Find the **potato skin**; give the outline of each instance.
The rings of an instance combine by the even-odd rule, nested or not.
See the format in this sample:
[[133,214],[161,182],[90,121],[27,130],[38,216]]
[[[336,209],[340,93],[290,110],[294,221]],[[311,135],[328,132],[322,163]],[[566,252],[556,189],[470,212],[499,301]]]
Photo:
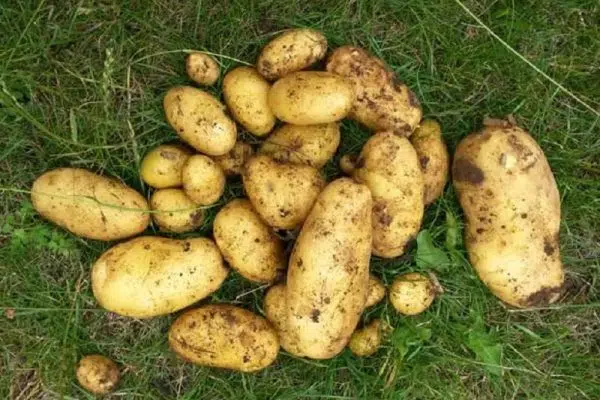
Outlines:
[[382,282],[378,278],[371,274],[370,273],[368,287],[368,293],[365,308],[367,308],[375,305],[382,301],[386,293],[386,289]]
[[465,215],[465,241],[471,263],[486,286],[503,301],[513,306],[522,308],[543,305],[556,301],[560,295],[564,281],[564,274],[559,251],[560,197],[554,177],[542,150],[531,136],[519,127],[507,123],[503,126],[487,126],[481,132],[468,135],[458,144],[452,169],[453,183]]
[[186,72],[189,78],[198,84],[210,86],[215,84],[219,77],[220,73],[220,67],[213,57],[205,53],[199,52],[192,52],[186,58]]
[[279,350],[279,341],[275,329],[263,318],[247,310],[234,306],[222,304],[211,304],[186,312],[176,319],[169,331],[168,337],[170,348],[185,360],[201,365],[236,370],[244,372],[251,372],[264,369],[275,361]]
[[252,146],[246,142],[238,141],[232,150],[225,155],[212,157],[213,159],[221,168],[227,176],[241,175],[245,164],[249,158],[251,158],[254,153]]
[[202,225],[204,221],[204,210],[200,208],[180,189],[170,188],[155,191],[150,198],[150,206],[153,211],[152,217],[155,223],[164,231],[178,233],[190,232]]
[[416,315],[426,310],[432,303],[435,298],[436,290],[434,285],[428,277],[419,273],[409,273],[396,277],[389,289],[389,295],[390,301],[394,308],[400,313],[406,315]]
[[341,120],[349,113],[355,98],[355,94],[351,82],[340,76],[326,72],[316,71],[300,71],[285,76],[274,83],[268,94],[268,102],[271,109],[277,118],[285,122],[297,125],[311,125],[335,122]]
[[226,154],[234,147],[237,136],[237,129],[235,124],[225,113],[225,106],[217,99],[205,91],[188,86],[178,86],[170,89],[166,94],[163,101],[164,110],[168,122],[180,137],[184,141],[200,152],[208,155],[215,156]]
[[377,319],[361,329],[357,329],[352,335],[348,346],[354,355],[361,357],[365,357],[373,355],[379,349],[381,342],[381,321]]
[[133,189],[114,179],[99,175],[85,169],[73,168],[58,168],[44,173],[34,181],[31,191],[31,198],[34,209],[43,217],[76,235],[85,238],[106,241],[118,240],[136,235],[144,231],[150,223],[149,207],[145,198]]
[[118,366],[110,359],[102,355],[94,354],[83,357],[78,363],[76,370],[76,376],[80,385],[87,390],[95,394],[106,394],[115,389],[119,382],[120,378],[120,374]]
[[219,251],[214,242],[207,238],[193,238],[182,240],[145,236],[121,243],[104,252],[95,263],[92,270],[92,289],[97,301],[103,308],[121,315],[137,318],[148,318],[168,314],[186,307],[206,297],[218,289],[228,274]]
[[449,157],[446,144],[442,136],[440,124],[433,120],[424,120],[410,137],[410,141],[417,153],[420,165],[423,172],[424,184],[424,201],[425,205],[431,204],[441,196],[448,180],[449,164]]
[[167,144],[165,145],[160,145],[148,152],[141,163],[140,170],[140,174],[143,180],[150,186],[157,189],[161,189],[182,186],[181,174],[183,165],[192,154],[192,151],[184,146]]
[[340,178],[327,185],[318,198],[300,232],[292,252],[288,268],[286,297],[287,301],[287,329],[297,338],[299,351],[309,358],[322,359],[331,358],[341,352],[348,342],[363,312],[367,297],[369,274],[369,264],[372,240],[371,223],[372,200],[368,188],[347,178]]
[[226,176],[222,169],[211,158],[198,154],[190,157],[183,166],[182,173],[183,188],[186,195],[195,203],[201,205],[211,205],[217,202],[224,192],[226,181]]
[[327,71],[346,77],[353,83],[356,93],[356,99],[350,112],[349,117],[356,120],[375,132],[380,131],[391,131],[399,135],[410,136],[419,123],[422,117],[422,110],[417,98],[410,88],[396,79],[395,74],[380,59],[357,47],[344,46],[337,49],[329,56],[326,67]]
[[263,300],[263,307],[266,317],[276,329],[279,337],[281,347],[290,354],[301,357],[303,356],[298,347],[298,340],[287,328],[287,315],[286,288],[285,284],[277,284],[268,289]]
[[278,36],[267,44],[262,50],[259,56],[256,64],[258,72],[268,80],[276,80],[290,73],[304,69],[308,67],[325,56],[327,49],[327,41],[325,37],[321,32],[311,29],[301,28],[303,29],[291,29]]

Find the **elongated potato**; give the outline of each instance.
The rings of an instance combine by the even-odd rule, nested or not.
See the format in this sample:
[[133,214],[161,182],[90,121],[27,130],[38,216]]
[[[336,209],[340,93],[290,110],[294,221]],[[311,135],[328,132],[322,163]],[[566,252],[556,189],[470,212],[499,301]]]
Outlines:
[[449,157],[446,145],[442,137],[440,125],[436,121],[430,120],[424,120],[411,136],[410,140],[417,153],[423,174],[424,182],[424,201],[425,205],[432,203],[440,197],[448,180],[449,162]]
[[220,74],[220,68],[219,66],[213,57],[205,53],[199,52],[192,52],[186,58],[186,72],[190,79],[201,85],[208,85],[206,86],[214,85],[218,79]]
[[218,289],[228,274],[219,251],[214,242],[207,238],[193,238],[182,240],[146,236],[133,239],[115,246],[103,253],[95,263],[92,270],[92,289],[97,301],[103,308],[121,315],[137,318],[148,318],[168,314],[184,308],[206,297]]
[[136,235],[144,231],[150,223],[149,207],[146,199],[133,189],[114,179],[99,175],[84,169],[74,168],[59,168],[44,173],[34,181],[31,191],[31,198],[34,209],[43,217],[78,236],[90,239],[109,241],[122,239]]
[[507,123],[503,126],[488,126],[478,133],[473,133],[462,140],[456,151],[452,170],[453,180],[466,220],[465,240],[470,260],[482,280],[495,295],[508,304],[518,307],[529,307],[547,304],[556,301],[560,295],[564,280],[564,274],[559,252],[560,198],[554,177],[542,150],[531,136],[519,127]]
[[287,315],[286,288],[285,284],[279,284],[271,287],[264,296],[263,306],[266,318],[270,321],[275,328],[279,337],[281,347],[289,353],[298,356],[303,356],[298,347],[298,339],[292,335],[287,328]]
[[378,278],[371,274],[369,278],[368,294],[365,306],[367,308],[375,305],[382,301],[386,293],[386,289],[382,282]]
[[381,331],[381,320],[376,319],[361,329],[357,329],[352,335],[348,346],[355,355],[361,357],[366,357],[372,355],[378,350],[381,343],[382,336]]
[[175,145],[167,144],[158,146],[149,152],[144,158],[141,163],[140,170],[140,174],[145,183],[153,187],[159,189],[174,187],[178,187],[182,185],[182,169],[183,165],[192,154],[191,150],[184,146],[180,145]]
[[347,115],[351,108],[355,98],[355,94],[351,82],[340,76],[326,72],[316,71],[301,71],[287,75],[273,84],[268,95],[268,103],[275,116],[282,121],[297,125],[311,125],[329,123],[341,120]]
[[192,231],[202,225],[204,221],[204,210],[196,205],[181,189],[169,188],[155,191],[150,198],[150,206],[153,211],[152,217],[155,223],[163,230],[169,232],[182,233]]
[[184,141],[200,152],[208,155],[215,156],[226,154],[234,147],[237,136],[237,129],[235,123],[225,114],[225,106],[217,99],[205,91],[188,86],[178,86],[170,89],[164,97],[163,104],[167,121],[180,137]]
[[198,154],[190,157],[185,163],[182,169],[182,174],[183,188],[186,195],[195,203],[201,205],[210,205],[216,203],[222,195],[224,191],[226,182],[226,177],[224,172],[215,161],[208,157],[203,155]]
[[372,242],[371,219],[372,200],[368,188],[347,178],[340,178],[327,185],[318,198],[303,226],[293,249],[288,268],[286,297],[287,301],[287,328],[297,340],[299,351],[307,357],[318,359],[327,359],[333,357],[343,350],[355,329],[365,305],[367,297],[369,276],[369,262]]
[[432,281],[425,275],[418,273],[409,273],[396,277],[390,287],[389,294],[390,301],[395,309],[400,313],[406,315],[416,315],[426,310],[432,303],[435,298],[436,290]]
[[119,382],[120,378],[120,374],[118,366],[110,359],[102,355],[94,354],[83,357],[78,363],[76,370],[76,376],[80,385],[90,392],[97,394],[106,394],[115,389]]
[[252,146],[246,142],[238,141],[230,152],[224,155],[213,157],[214,161],[219,165],[227,176],[239,175],[242,173],[244,166],[248,159],[250,159],[254,153]]
[[237,370],[244,372],[251,372],[264,369],[275,361],[279,350],[279,341],[275,329],[263,318],[251,312],[241,308],[223,304],[212,304],[188,311],[175,320],[169,331],[168,338],[171,349],[186,360],[200,365]]

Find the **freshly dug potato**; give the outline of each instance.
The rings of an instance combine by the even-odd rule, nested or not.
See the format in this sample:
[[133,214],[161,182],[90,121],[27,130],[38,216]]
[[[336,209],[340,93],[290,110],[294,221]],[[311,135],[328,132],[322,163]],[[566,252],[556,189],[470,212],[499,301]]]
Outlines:
[[479,276],[492,292],[503,301],[515,307],[527,307],[543,305],[556,301],[562,292],[564,273],[559,253],[560,197],[554,177],[542,150],[531,136],[519,127],[507,123],[502,126],[487,126],[481,132],[472,134],[463,139],[457,148],[452,170],[453,180],[466,219],[465,240],[470,260]]
[[225,155],[212,157],[214,160],[228,176],[239,175],[242,173],[245,164],[249,158],[253,155],[254,151],[251,145],[245,142],[238,141],[232,150]]
[[203,209],[198,207],[181,189],[170,188],[168,189],[161,189],[154,192],[150,199],[150,206],[153,211],[152,217],[155,223],[163,230],[169,232],[182,233],[192,231],[202,225],[204,221],[204,213]]
[[198,52],[192,52],[186,58],[186,71],[189,78],[201,85],[208,85],[206,86],[214,85],[218,79],[220,74],[220,68],[215,59],[206,53]]
[[263,303],[263,306],[266,318],[270,321],[277,331],[279,338],[281,347],[290,354],[301,357],[303,356],[298,348],[297,339],[287,330],[287,315],[286,288],[285,284],[278,284],[273,286],[266,292]]
[[195,203],[201,205],[210,205],[216,203],[222,195],[224,191],[226,182],[226,177],[224,172],[215,161],[208,157],[203,155],[198,154],[190,157],[183,166],[182,172],[183,188],[186,195]]
[[274,83],[268,94],[268,103],[275,116],[282,121],[297,125],[311,125],[329,123],[341,120],[348,114],[355,99],[355,94],[351,82],[343,77],[326,72],[316,71],[300,71],[285,76]]
[[268,155],[277,161],[304,164],[320,169],[333,157],[340,143],[340,131],[338,123],[328,123],[330,124],[309,125],[305,126],[297,125],[285,124],[279,128],[268,137],[260,149],[260,153]]
[[182,185],[182,180],[181,178],[183,165],[192,154],[191,150],[184,146],[167,144],[158,146],[149,152],[144,158],[141,163],[140,170],[140,174],[143,180],[149,185],[154,188],[159,189],[174,187],[178,187]]
[[280,163],[264,155],[257,155],[249,160],[242,175],[245,190],[254,208],[262,218],[269,226],[281,229],[292,229],[298,226],[303,222],[310,211],[318,195],[324,186],[325,182],[319,171],[315,168],[307,165]]
[[382,282],[378,278],[371,274],[370,274],[369,278],[368,289],[368,294],[365,306],[367,308],[375,305],[382,301],[386,293],[386,289]]
[[76,370],[76,376],[80,385],[87,390],[95,394],[106,394],[115,389],[119,382],[120,378],[120,374],[118,366],[111,360],[104,356],[95,354],[83,357],[78,363]]
[[293,249],[288,268],[286,297],[287,301],[287,329],[297,340],[299,352],[308,357],[318,359],[326,359],[334,357],[346,346],[359,320],[367,299],[369,280],[369,264],[372,240],[371,221],[372,200],[368,187],[354,182],[348,178],[340,178],[327,185],[318,198],[303,226]]
[[290,73],[304,69],[308,67],[324,57],[327,50],[327,41],[325,37],[321,32],[311,29],[301,28],[303,29],[291,29],[278,36],[267,44],[263,49],[260,54],[257,61],[257,69],[261,75],[270,80],[276,80]]
[[237,136],[237,129],[235,123],[225,114],[225,106],[217,99],[205,91],[188,86],[178,86],[170,89],[165,96],[163,103],[167,121],[184,141],[200,152],[208,155],[215,156],[226,154],[234,147]]
[[373,355],[378,350],[381,343],[381,320],[376,319],[362,329],[357,329],[352,335],[348,346],[354,354],[360,357],[365,357]]
[[247,310],[234,306],[222,304],[212,304],[188,311],[176,319],[169,331],[168,338],[171,349],[186,360],[201,365],[236,370],[244,372],[249,372],[261,370],[273,363],[277,356],[279,349],[279,341],[275,329],[263,318]]
[[327,63],[326,70],[347,78],[353,83],[356,94],[356,99],[350,112],[349,117],[356,120],[375,132],[382,131],[391,131],[402,136],[410,136],[421,120],[422,116],[422,110],[417,98],[410,88],[396,79],[395,74],[378,58],[357,47],[345,46],[337,49],[330,55]]
[[389,289],[389,295],[390,301],[395,309],[400,313],[406,315],[415,315],[424,311],[430,306],[434,299],[436,294],[436,290],[434,285],[428,277],[422,274],[416,273],[409,273],[396,277]]
[[207,238],[193,238],[182,240],[146,236],[133,239],[119,244],[104,252],[95,263],[92,270],[92,289],[97,301],[103,308],[121,315],[137,318],[148,318],[172,313],[188,306],[206,297],[218,289],[228,274],[219,251],[214,242]]
[[446,145],[442,137],[440,125],[436,121],[430,120],[424,120],[411,136],[410,140],[417,153],[423,174],[424,182],[424,201],[425,205],[431,204],[440,197],[448,180],[449,161],[449,157]]
[[408,140],[391,132],[380,132],[371,137],[364,146],[356,163],[353,177],[359,182],[366,184],[372,192],[373,198],[373,254],[381,257],[392,258],[403,254],[407,245],[415,238],[421,226],[424,211],[423,192],[424,188],[423,177],[416,152]]
[[78,236],[90,239],[109,241],[122,239],[136,235],[144,231],[150,223],[149,207],[145,198],[133,189],[114,179],[99,175],[83,169],[75,168],[59,168],[44,173],[34,181],[31,191],[31,198],[34,209],[43,217]]
[[348,175],[352,175],[353,171],[354,171],[357,158],[355,155],[347,154],[345,155],[344,155],[340,158],[339,163],[340,168],[344,174]]

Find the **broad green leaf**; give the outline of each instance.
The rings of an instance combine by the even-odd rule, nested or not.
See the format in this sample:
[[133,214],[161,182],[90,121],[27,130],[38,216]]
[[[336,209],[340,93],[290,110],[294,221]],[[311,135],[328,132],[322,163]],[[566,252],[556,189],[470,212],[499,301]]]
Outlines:
[[466,344],[470,350],[474,352],[477,360],[485,364],[485,368],[489,373],[500,376],[503,372],[501,365],[502,365],[502,345],[495,339],[493,335],[487,332],[482,317],[478,315],[467,337]]
[[449,262],[449,258],[445,252],[435,246],[428,230],[422,230],[417,237],[417,248],[416,263],[419,268],[431,268],[439,271],[443,271],[447,269]]

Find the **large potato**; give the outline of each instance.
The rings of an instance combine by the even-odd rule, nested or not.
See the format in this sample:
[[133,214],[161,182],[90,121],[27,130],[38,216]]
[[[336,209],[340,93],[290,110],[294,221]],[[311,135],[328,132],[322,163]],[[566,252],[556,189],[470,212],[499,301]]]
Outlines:
[[266,318],[270,321],[277,331],[279,338],[281,347],[287,352],[296,356],[303,356],[298,347],[298,341],[287,328],[287,315],[286,288],[285,284],[278,284],[270,288],[265,295],[263,303],[263,306]]
[[199,52],[192,52],[186,58],[186,72],[190,79],[201,85],[214,85],[218,79],[220,74],[220,67],[213,57],[205,53]]
[[326,69],[330,72],[346,77],[354,84],[356,99],[350,112],[349,117],[356,120],[375,132],[388,130],[400,135],[409,136],[418,125],[422,117],[422,110],[418,100],[413,92],[404,84],[397,80],[393,72],[379,59],[360,48],[349,46],[345,46],[337,49],[329,56]]
[[424,202],[426,206],[441,196],[448,179],[449,161],[449,157],[446,145],[442,137],[440,125],[436,121],[430,120],[424,120],[411,136],[410,140],[417,153],[423,174],[424,182]]
[[564,280],[564,274],[559,252],[560,196],[552,172],[542,150],[531,136],[519,127],[507,123],[503,126],[488,126],[478,133],[473,133],[462,140],[456,151],[452,170],[453,180],[466,220],[465,240],[470,260],[479,276],[495,295],[508,304],[518,307],[536,306],[554,302],[560,295]]
[[180,145],[175,145],[167,144],[158,146],[149,152],[144,158],[141,163],[140,170],[140,174],[145,183],[153,187],[159,189],[182,186],[182,167],[187,160],[192,154],[191,150],[184,146]]
[[76,168],[59,168],[44,173],[34,181],[31,191],[31,198],[33,206],[40,215],[74,234],[85,238],[108,241],[122,239],[136,235],[144,231],[150,223],[149,207],[146,199],[133,189],[114,179],[95,174],[87,170]]
[[300,71],[288,75],[275,82],[268,93],[268,103],[275,116],[282,121],[297,125],[311,125],[329,123],[341,120],[348,114],[354,102],[355,94],[351,82],[340,76],[326,72],[314,71]]
[[273,363],[277,356],[279,349],[279,341],[275,329],[263,318],[247,310],[229,305],[219,304],[203,306],[186,312],[176,319],[169,331],[168,338],[171,349],[186,360],[200,365],[230,369],[246,372],[261,370]]
[[258,155],[249,160],[242,175],[245,190],[254,208],[269,226],[281,229],[293,229],[302,223],[310,211],[318,195],[324,186],[325,182],[319,171],[315,168],[307,165],[280,163],[264,155]]
[[348,342],[357,324],[364,309],[369,285],[369,264],[372,239],[371,220],[372,200],[368,187],[354,182],[348,178],[341,178],[331,183],[322,191],[301,230],[292,252],[288,268],[286,297],[287,301],[287,329],[297,340],[299,351],[307,357],[318,359],[331,358],[341,352]]
[[187,86],[178,86],[170,89],[164,97],[163,105],[166,116],[168,122],[182,139],[198,151],[208,155],[214,156],[226,154],[234,147],[237,136],[237,129],[235,123],[225,114],[225,106],[217,99],[203,90]]
[[212,240],[205,238],[193,238],[182,240],[146,236],[133,239],[115,246],[103,253],[95,263],[92,270],[92,290],[99,304],[106,309],[121,315],[137,318],[147,318],[171,313],[186,307],[209,295],[218,289],[228,274],[217,246]]
[[232,150],[225,155],[212,157],[214,160],[228,176],[239,175],[242,173],[245,164],[249,158],[253,155],[254,151],[251,145],[245,142],[238,141]]
[[257,69],[261,75],[270,80],[275,80],[290,73],[304,69],[308,67],[325,56],[327,49],[327,41],[325,37],[321,32],[311,29],[302,28],[304,29],[291,29],[278,36],[267,44],[263,49],[260,54],[257,61]]
[[196,205],[181,189],[169,188],[155,191],[150,198],[150,206],[153,211],[152,216],[155,223],[163,230],[169,232],[182,233],[192,231],[202,225],[204,221],[204,210]]
[[119,382],[120,378],[120,374],[118,366],[110,359],[102,355],[94,354],[83,357],[78,363],[76,369],[76,376],[79,384],[87,390],[95,394],[106,394],[115,389]]
[[200,154],[190,156],[182,168],[182,174],[183,188],[185,193],[191,200],[197,204],[206,206],[216,203],[222,195],[224,191],[226,182],[226,177],[224,172],[218,164],[210,158]]

